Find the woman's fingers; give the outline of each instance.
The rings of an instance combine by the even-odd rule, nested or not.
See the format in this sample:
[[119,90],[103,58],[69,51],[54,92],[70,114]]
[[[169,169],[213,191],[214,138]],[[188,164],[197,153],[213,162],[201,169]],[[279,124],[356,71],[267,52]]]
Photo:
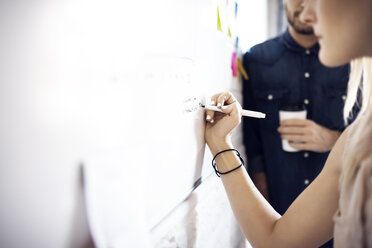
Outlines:
[[217,110],[215,111],[206,110],[206,114],[207,122],[205,136],[207,142],[210,147],[215,145],[224,143],[231,139],[231,135],[233,130],[238,126],[241,120],[241,108],[240,104],[236,101],[232,94],[228,92],[223,92],[225,93],[220,93],[213,96],[209,105],[213,106],[217,106]]
[[[211,123],[215,122],[214,121],[214,117],[215,111],[210,110],[206,110],[206,120]],[[211,106],[216,106],[217,99],[219,94],[216,94],[211,97],[211,100],[209,104]]]
[[235,97],[229,92],[222,92],[224,93],[220,93],[217,98],[217,107],[221,108],[221,107],[225,105],[229,105],[235,103],[236,101]]
[[[232,93],[228,92],[222,92],[224,93],[219,93],[212,96],[209,105],[213,106],[217,106],[220,109],[226,114],[230,115],[234,110],[236,108],[237,110],[236,100]],[[215,120],[216,116],[220,117],[221,113],[209,110],[206,110],[206,120],[212,124]]]

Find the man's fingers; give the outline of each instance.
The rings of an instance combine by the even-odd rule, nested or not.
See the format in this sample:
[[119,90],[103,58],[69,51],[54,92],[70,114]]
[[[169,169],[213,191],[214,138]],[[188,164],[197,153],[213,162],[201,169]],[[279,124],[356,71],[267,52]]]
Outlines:
[[282,134],[284,135],[281,135],[281,138],[289,141],[290,142],[308,142],[309,140],[307,136],[301,135],[286,134]]
[[281,126],[306,126],[312,124],[312,121],[307,119],[285,119],[287,120],[282,120],[280,123]]
[[294,126],[281,126],[277,129],[279,133],[284,134],[300,134],[304,135],[306,133],[306,129],[304,127]]
[[309,143],[296,143],[292,141],[290,141],[288,142],[290,146],[296,149],[301,150],[312,150],[311,148],[311,144]]

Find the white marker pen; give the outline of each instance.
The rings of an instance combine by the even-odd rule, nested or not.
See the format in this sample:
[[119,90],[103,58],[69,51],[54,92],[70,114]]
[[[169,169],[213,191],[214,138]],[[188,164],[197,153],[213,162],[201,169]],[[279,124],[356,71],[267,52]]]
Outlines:
[[[257,112],[255,111],[245,110],[243,109],[241,112],[243,116],[257,118],[265,118],[266,116],[267,115],[261,112]],[[219,112],[224,113],[223,111],[215,106],[206,105],[200,104],[200,106],[206,109]]]

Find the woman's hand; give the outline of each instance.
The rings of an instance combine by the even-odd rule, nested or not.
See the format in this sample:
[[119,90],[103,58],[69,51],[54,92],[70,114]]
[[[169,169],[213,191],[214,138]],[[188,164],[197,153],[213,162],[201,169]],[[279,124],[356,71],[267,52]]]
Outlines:
[[240,104],[236,101],[235,97],[229,92],[222,92],[224,93],[215,94],[211,99],[210,105],[216,106],[224,112],[224,113],[217,112],[209,110],[206,110],[206,118],[207,122],[205,134],[205,139],[213,155],[219,151],[231,147],[231,134],[234,129],[240,124],[241,120],[241,108]]

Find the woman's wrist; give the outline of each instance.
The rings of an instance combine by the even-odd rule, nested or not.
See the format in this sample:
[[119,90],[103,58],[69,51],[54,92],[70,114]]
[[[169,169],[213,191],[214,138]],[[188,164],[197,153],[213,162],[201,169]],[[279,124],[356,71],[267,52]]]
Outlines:
[[212,142],[208,143],[208,145],[210,149],[213,156],[214,156],[219,152],[223,150],[229,149],[233,148],[231,141],[227,140],[222,140],[220,141]]
[[213,156],[215,160],[214,161],[216,165],[216,169],[222,174],[224,174],[220,172],[226,172],[238,167],[240,164],[244,164],[244,162],[239,159],[240,157],[239,153],[237,150],[233,149],[233,146],[229,143],[220,143],[220,145],[216,146],[214,150],[211,149]]
[[[219,152],[215,155],[212,161],[212,165],[215,171],[216,175],[220,177],[220,175],[225,175],[237,170],[241,167],[244,166],[244,161],[241,156],[238,150],[237,150],[233,148],[231,149],[226,149]],[[219,165],[224,168],[229,168],[234,161],[236,161],[237,156],[239,158],[240,162],[237,166],[228,170],[222,171],[218,169],[217,162],[218,161]],[[225,154],[235,152],[235,155],[231,154],[227,155]]]

